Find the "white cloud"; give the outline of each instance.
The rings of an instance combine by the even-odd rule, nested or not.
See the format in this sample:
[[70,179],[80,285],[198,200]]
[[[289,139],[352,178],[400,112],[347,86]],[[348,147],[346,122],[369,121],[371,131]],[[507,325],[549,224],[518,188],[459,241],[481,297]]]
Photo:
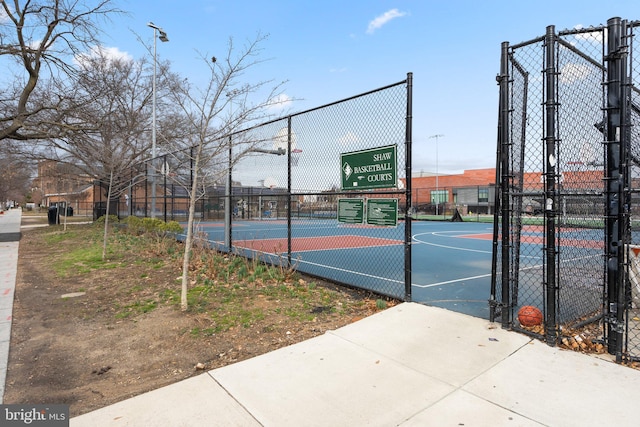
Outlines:
[[372,34],[378,29],[393,19],[405,16],[406,14],[405,12],[401,12],[395,8],[388,11],[377,17],[369,23],[366,33],[368,34]]
[[560,82],[568,84],[583,80],[588,78],[592,72],[597,71],[593,66],[586,64],[568,63],[561,67],[560,72]]
[[89,52],[80,54],[74,58],[74,62],[82,67],[88,59],[103,57],[108,60],[121,61],[132,61],[133,57],[129,53],[121,51],[115,47],[106,47],[98,45],[91,48]]
[[[597,44],[601,44],[603,41],[604,32],[600,30],[594,29],[594,31],[584,33],[574,34],[574,41],[570,43],[575,46],[579,42],[587,42]],[[578,24],[573,28],[576,30],[583,30],[584,26],[582,24]]]

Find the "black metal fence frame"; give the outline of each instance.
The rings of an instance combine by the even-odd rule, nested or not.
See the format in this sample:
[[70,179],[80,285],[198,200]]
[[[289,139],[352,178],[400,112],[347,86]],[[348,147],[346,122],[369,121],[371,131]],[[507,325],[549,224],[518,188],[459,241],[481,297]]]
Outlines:
[[[285,261],[290,267],[297,263],[292,257],[292,220],[306,213],[293,208],[301,196],[334,197],[395,197],[399,199],[400,220],[404,228],[403,287],[402,292],[377,289],[368,289],[379,294],[411,301],[411,216],[404,213],[411,212],[411,179],[404,179],[404,187],[391,188],[362,191],[342,190],[317,192],[292,189],[292,164],[294,151],[292,147],[292,122],[297,119],[339,106],[346,106],[346,115],[351,116],[354,124],[367,119],[362,112],[349,109],[350,102],[376,96],[387,91],[399,92],[404,88],[402,111],[403,140],[401,145],[402,159],[398,158],[398,171],[406,177],[411,177],[412,113],[412,101],[413,79],[412,73],[408,73],[405,80],[338,101],[261,124],[221,137],[217,146],[229,148],[225,160],[228,164],[224,181],[214,185],[208,185],[198,199],[197,220],[225,219],[226,231],[223,245],[216,245],[216,249],[227,252],[244,253],[234,245],[232,219],[251,219],[257,209],[249,209],[260,198],[269,198],[277,208],[273,216],[286,219],[287,227],[287,249],[277,262]],[[149,185],[152,181],[149,173],[152,166],[159,163],[168,166],[171,157],[182,156],[183,176],[172,176],[159,170],[155,173],[163,178],[154,184],[160,187],[156,216],[165,220],[186,220],[186,209],[176,209],[176,206],[187,206],[188,194],[182,189],[190,188],[193,177],[193,146],[182,154],[172,153],[160,157],[161,161],[155,162],[151,160],[139,165],[126,176],[119,178],[120,197],[111,201],[110,211],[121,217],[132,215],[149,217]],[[286,122],[288,130],[286,137],[286,169],[287,182],[285,187],[272,188],[239,186],[235,184],[236,172],[241,166],[234,149],[236,142],[245,135],[280,122]],[[104,185],[97,182],[94,188],[94,216],[101,216],[106,209]],[[386,106],[384,102],[375,103],[376,108],[393,108],[397,117],[400,97],[395,97],[394,106]],[[347,286],[368,288],[357,283],[343,282]],[[238,207],[238,200],[242,200],[243,205]],[[122,188],[129,188],[123,194]]]
[[[523,166],[525,162],[525,131],[513,127],[526,127],[529,120],[527,90],[514,94],[514,71],[524,82],[529,76],[514,57],[514,53],[533,44],[542,46],[543,104],[539,113],[543,123],[541,135],[544,187],[540,195],[544,201],[544,260],[539,279],[544,297],[543,314],[544,331],[540,334],[523,330],[546,340],[549,345],[557,344],[564,326],[557,310],[565,304],[561,291],[564,284],[561,278],[563,269],[558,240],[563,230],[560,210],[562,174],[558,161],[565,130],[580,124],[571,124],[560,131],[558,124],[567,114],[558,98],[558,90],[563,89],[557,57],[560,48],[571,52],[602,71],[601,92],[603,122],[594,124],[602,133],[602,181],[600,195],[594,195],[593,200],[600,196],[602,216],[600,222],[604,238],[601,313],[583,322],[600,322],[602,337],[609,353],[615,355],[617,361],[640,359],[640,346],[632,347],[629,342],[640,339],[640,333],[630,321],[632,309],[630,275],[638,274],[629,267],[629,249],[637,237],[638,224],[632,221],[637,201],[633,196],[638,192],[638,179],[632,179],[633,171],[637,176],[640,165],[631,152],[639,153],[638,131],[640,112],[637,101],[640,81],[633,72],[633,30],[640,26],[640,22],[611,18],[604,27],[556,32],[554,26],[548,26],[545,36],[516,45],[502,44],[500,72],[497,79],[499,86],[498,139],[495,205],[490,320],[500,320],[503,327],[520,329],[515,310],[518,305],[519,279],[521,268],[520,246],[522,241],[522,190],[523,170],[514,170],[513,164]],[[565,36],[583,34],[602,34],[602,56],[595,59],[563,40]],[[513,102],[523,105],[522,117],[514,117]],[[514,139],[514,135],[522,137],[522,141]],[[514,155],[523,157],[514,161]]]

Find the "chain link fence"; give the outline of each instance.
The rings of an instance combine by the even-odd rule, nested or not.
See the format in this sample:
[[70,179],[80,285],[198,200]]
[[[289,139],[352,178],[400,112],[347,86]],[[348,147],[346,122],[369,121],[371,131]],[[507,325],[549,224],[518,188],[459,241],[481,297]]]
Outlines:
[[[638,77],[632,63],[625,60],[631,56],[634,29],[638,24],[614,18],[604,27],[557,32],[551,25],[544,36],[518,45],[503,44],[501,58],[498,158],[496,205],[491,303],[491,320],[500,319],[503,325],[537,336],[554,345],[566,335],[587,326],[619,359],[639,357],[637,317],[631,292],[635,278],[635,257],[637,180],[631,178],[640,172],[634,154],[639,143],[637,123]],[[517,316],[523,306],[534,306],[542,311],[542,326],[532,327]]]
[[[123,194],[109,210],[120,215],[154,216],[166,220],[187,221],[189,196],[196,175],[196,214],[198,235],[217,250],[238,254],[384,295],[405,300],[411,300],[411,218],[405,218],[410,191],[410,177],[411,115],[411,73],[406,80],[334,103],[265,123],[226,136],[208,145],[198,157],[197,146],[167,154],[131,170],[127,182],[118,186]],[[106,206],[102,190],[98,200],[95,206]],[[366,164],[357,166],[360,157],[366,158]],[[154,184],[156,188],[155,199],[150,188]],[[197,156],[199,161],[197,171],[194,163]]]

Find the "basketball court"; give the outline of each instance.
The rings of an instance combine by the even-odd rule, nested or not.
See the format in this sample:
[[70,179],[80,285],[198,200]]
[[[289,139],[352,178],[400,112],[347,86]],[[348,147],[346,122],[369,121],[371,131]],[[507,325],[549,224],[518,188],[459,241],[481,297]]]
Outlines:
[[[492,235],[492,223],[429,222],[413,221],[412,226],[413,237],[412,250],[412,297],[413,301],[444,308],[482,318],[489,318],[488,300],[490,295]],[[297,270],[347,284],[375,289],[390,285],[404,289],[404,222],[399,222],[396,228],[338,224],[336,220],[292,220],[292,235],[291,240],[292,262]],[[237,221],[232,224],[234,248],[243,255],[262,259],[277,264],[286,259],[288,244],[286,220],[263,220],[259,221]],[[212,247],[222,247],[224,240],[224,225],[217,222],[203,222],[198,225],[200,231],[206,235]],[[380,249],[384,246],[385,259],[380,259]]]

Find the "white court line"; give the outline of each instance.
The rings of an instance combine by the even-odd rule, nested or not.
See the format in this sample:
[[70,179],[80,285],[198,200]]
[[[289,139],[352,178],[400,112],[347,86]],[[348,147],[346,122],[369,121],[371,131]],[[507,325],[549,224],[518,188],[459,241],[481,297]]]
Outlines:
[[484,278],[489,277],[492,275],[490,274],[486,274],[482,275],[474,276],[463,278],[447,281],[440,282],[426,285],[421,285],[413,284],[411,285],[420,288],[429,288],[443,285],[447,285],[456,283],[468,280],[472,280]]
[[[483,274],[485,275],[472,276],[464,278],[447,281],[440,282],[426,285],[421,285],[413,284],[411,285],[420,288],[429,288],[444,285],[452,284],[460,282],[467,280],[472,280],[484,278],[492,276],[489,274]],[[579,260],[592,258],[597,255],[591,256],[578,257],[570,259],[562,260],[561,263],[569,262]],[[520,271],[524,271],[543,267],[545,264],[538,264],[536,265],[520,268]],[[497,276],[501,274],[500,272],[497,272]]]
[[[310,265],[327,269],[351,274],[370,278],[403,285],[405,282],[397,280],[355,271],[312,262],[303,260],[297,260],[298,263]],[[410,286],[423,289],[440,286],[455,284],[461,282],[486,278],[491,276],[491,273],[480,275],[467,277],[424,285],[413,283]],[[413,241],[431,246],[463,251],[491,254],[492,251],[477,250],[451,246],[437,244],[424,241],[416,238],[416,236],[429,235],[435,235],[448,232],[431,232],[429,233],[419,233],[412,236]],[[267,252],[254,249],[244,248],[242,249],[282,258],[282,254]],[[524,271],[537,268],[543,267],[545,264],[537,264],[535,265],[521,268],[520,271]],[[562,260],[563,263],[582,259],[592,258],[594,256],[585,256]],[[207,240],[211,243],[222,245],[222,242]],[[451,231],[450,234],[456,231]],[[497,274],[501,274],[499,271]]]
[[[432,232],[428,233],[419,233],[412,236],[412,240],[426,245],[448,249],[480,253],[491,254],[493,251],[479,250],[466,248],[455,246],[451,246],[433,243],[418,239],[417,236],[428,235],[433,235],[438,236],[441,232]],[[466,233],[462,235],[467,235],[470,233]],[[448,233],[454,233],[453,232]]]
[[[401,281],[374,275],[368,274],[346,269],[331,266],[303,260],[297,260],[298,263],[310,265],[332,270],[356,275],[394,283],[404,285],[404,281]],[[483,278],[490,276],[491,274],[482,275],[469,277],[426,285],[422,285],[415,283],[410,284],[412,287],[423,288],[427,288],[447,284],[451,284],[467,280],[471,280]],[[269,255],[277,255],[266,252],[257,251]]]
[[[412,236],[412,240],[415,240],[416,242],[436,247],[441,247],[441,248],[472,252],[481,253],[492,254],[492,251],[479,250],[460,247],[458,246],[451,246],[438,244],[425,241],[416,238],[416,236],[427,235],[432,235],[440,237],[447,237],[458,238],[461,236],[468,236],[474,233],[468,233],[460,234],[460,236],[447,236],[441,235],[447,233],[460,233],[460,231],[440,231],[438,232],[419,233]],[[520,258],[538,258],[538,256],[532,255],[521,255]]]
[[[306,264],[319,267],[328,269],[352,274],[375,279],[398,284],[404,285],[404,281],[401,281],[388,278],[355,271],[331,266],[325,264],[321,264],[303,260],[296,260],[296,263],[302,264]],[[262,251],[261,250],[246,248],[241,248],[244,250],[256,252],[265,255],[269,255],[274,256],[278,258],[282,258],[286,256],[286,255]],[[207,240],[209,242],[214,244],[218,243],[222,244],[222,242]],[[416,284],[412,284],[412,286],[420,286]]]
[[[353,274],[366,277],[404,285],[404,281],[400,281],[388,278],[373,275],[354,271],[336,267],[334,267],[323,264],[314,263],[309,261],[299,260],[298,262],[302,264],[307,264],[329,269],[342,272]],[[413,287],[418,285],[412,284]]]
[[[335,271],[337,271],[388,282],[404,285],[404,281],[401,281],[383,277],[355,271],[312,262],[303,260],[297,260],[298,263],[324,268]],[[448,284],[452,284],[467,280],[473,280],[488,277],[490,274],[475,276],[426,285],[422,285],[415,283],[410,284],[412,287],[423,288],[428,288]],[[436,235],[444,232],[433,232],[431,233],[419,233],[412,236],[412,240],[421,243],[433,246],[459,250],[483,253],[491,253],[491,251],[483,251],[435,244],[419,240],[415,237],[428,234]],[[257,252],[266,255],[275,256],[279,258],[283,256],[275,253],[262,251],[255,249],[243,248],[243,249]],[[211,243],[218,244],[222,244],[222,242],[207,240]]]
[[[463,236],[471,234],[469,232],[453,231],[437,231],[435,232],[419,233],[412,236],[412,240],[426,245],[461,251],[473,252],[487,254],[492,254],[492,251],[480,250],[465,248],[461,247],[444,245],[433,243],[418,239],[417,236],[428,235],[432,235],[442,237],[452,237],[450,236],[441,236],[442,234],[451,233],[459,233]],[[422,289],[445,285],[449,285],[461,282],[491,277],[491,273],[481,275],[468,277],[424,285],[413,284],[411,285]]]

